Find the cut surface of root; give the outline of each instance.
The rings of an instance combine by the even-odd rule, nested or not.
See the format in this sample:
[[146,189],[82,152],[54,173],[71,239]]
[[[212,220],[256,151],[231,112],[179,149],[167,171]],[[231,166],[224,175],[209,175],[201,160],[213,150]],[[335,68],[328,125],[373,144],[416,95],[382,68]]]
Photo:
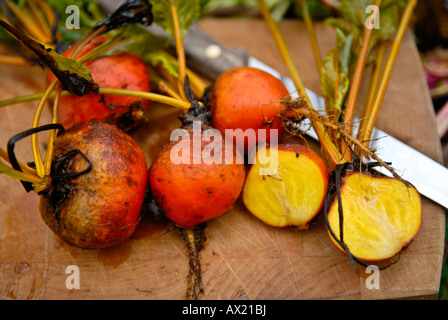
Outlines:
[[308,227],[309,223],[323,207],[324,202],[328,187],[328,172],[322,159],[310,149],[301,145],[280,145],[275,148],[262,147],[258,150],[257,159],[248,173],[243,190],[243,201],[248,210],[266,224],[277,227],[295,226],[303,229]]
[[[328,224],[336,238],[330,236],[333,242],[340,250],[345,251],[337,241],[341,241],[346,245],[353,256],[363,261],[380,261],[391,258],[408,246],[420,229],[422,216],[421,201],[419,193],[412,185],[406,184],[394,178],[382,177],[374,177],[367,173],[350,172],[341,180],[340,199],[342,206],[342,220],[339,209],[340,203],[336,197],[328,213]],[[342,235],[340,233],[342,224]]]

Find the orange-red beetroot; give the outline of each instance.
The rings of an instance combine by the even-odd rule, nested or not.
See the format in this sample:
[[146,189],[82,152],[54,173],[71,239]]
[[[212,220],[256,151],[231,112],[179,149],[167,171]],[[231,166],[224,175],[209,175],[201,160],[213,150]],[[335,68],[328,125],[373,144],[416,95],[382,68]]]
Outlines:
[[[80,97],[74,95],[61,97],[58,112],[59,121],[66,129],[78,123],[91,120],[106,121],[126,130],[133,128],[144,118],[145,114],[149,107],[150,101],[135,97],[112,95],[88,94]],[[102,57],[83,63],[89,70],[93,79],[100,87],[107,88],[123,89],[137,91],[150,92],[150,79],[147,67],[143,61],[138,57],[129,53],[120,53],[109,56]],[[96,37],[82,49],[80,55],[84,55],[108,40],[106,36]],[[63,56],[69,57],[73,50],[73,45],[63,53]],[[50,72],[48,76],[49,81],[55,80],[55,76]]]
[[[63,133],[56,139],[50,185],[49,189],[40,196],[40,212],[45,223],[64,241],[74,246],[85,248],[103,248],[115,245],[130,237],[133,233],[139,221],[141,209],[144,200],[148,177],[147,165],[143,151],[131,137],[115,126],[101,122],[91,121],[75,125]],[[74,174],[81,173],[89,168],[89,160],[91,164],[91,170],[76,177],[68,176]],[[66,156],[78,149],[88,160],[79,153]]]
[[282,120],[279,114],[283,106],[282,99],[289,96],[289,92],[283,83],[278,79],[266,72],[255,68],[247,67],[237,67],[229,70],[221,74],[213,85],[211,96],[210,110],[212,114],[212,127],[219,129],[223,135],[226,129],[235,130],[241,129],[242,132],[235,131],[236,143],[240,150],[248,152],[251,146],[249,140],[244,138],[245,133],[249,135],[251,132],[245,130],[250,129],[255,130],[255,139],[257,142],[264,139],[259,130],[265,130],[266,134],[265,139],[267,143],[271,143],[271,130],[276,130],[279,136],[283,131]]
[[[221,150],[220,161],[208,161],[206,157],[202,157],[199,164],[194,164],[193,134],[190,129],[185,139],[171,142],[165,146],[151,166],[149,172],[150,186],[153,197],[160,209],[165,213],[166,217],[181,227],[193,227],[222,215],[232,207],[240,194],[245,180],[245,168],[240,153],[231,145],[229,149],[233,152],[230,163],[226,164],[225,157],[225,144],[222,138],[216,137],[215,143],[220,147],[214,150],[215,154]],[[181,156],[190,149],[190,155],[186,159],[185,163],[173,163],[172,153],[176,156]],[[203,140],[199,145],[199,151],[203,154],[212,154],[213,152],[204,152],[211,142]],[[187,148],[182,149],[180,144],[186,142]],[[204,128],[202,132],[212,129]]]

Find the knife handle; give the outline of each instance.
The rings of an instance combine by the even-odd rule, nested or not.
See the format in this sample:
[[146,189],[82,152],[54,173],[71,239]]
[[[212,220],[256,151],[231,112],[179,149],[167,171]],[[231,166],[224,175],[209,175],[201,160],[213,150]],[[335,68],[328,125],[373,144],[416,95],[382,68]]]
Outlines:
[[228,48],[221,45],[215,41],[203,31],[196,26],[194,26],[189,29],[189,33],[184,39],[184,49],[189,68],[214,81],[220,74],[229,69],[236,67],[247,66],[249,55],[246,49],[242,48]]

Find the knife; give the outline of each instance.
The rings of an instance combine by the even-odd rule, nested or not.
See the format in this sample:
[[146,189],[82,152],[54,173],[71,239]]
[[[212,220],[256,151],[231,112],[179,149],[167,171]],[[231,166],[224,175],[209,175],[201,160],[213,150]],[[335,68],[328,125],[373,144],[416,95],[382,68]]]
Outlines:
[[[400,176],[415,186],[420,194],[432,200],[448,210],[448,168],[379,129],[375,128],[372,134],[370,148],[376,151],[376,155],[385,161],[390,162]],[[285,85],[293,98],[297,97],[297,91],[293,81],[248,53],[244,48],[228,48],[220,44],[196,26],[192,26],[184,41],[184,47],[189,68],[213,80],[217,78],[224,71],[234,67],[249,66],[263,70],[280,79]],[[319,110],[325,110],[325,99],[307,88],[307,94],[314,109]],[[107,13],[118,7],[122,0],[98,0]],[[302,125],[307,135],[317,140],[317,135],[310,125],[305,121]],[[385,176],[392,176],[388,170],[382,167],[373,168]],[[149,26],[152,32],[160,34],[156,26]]]

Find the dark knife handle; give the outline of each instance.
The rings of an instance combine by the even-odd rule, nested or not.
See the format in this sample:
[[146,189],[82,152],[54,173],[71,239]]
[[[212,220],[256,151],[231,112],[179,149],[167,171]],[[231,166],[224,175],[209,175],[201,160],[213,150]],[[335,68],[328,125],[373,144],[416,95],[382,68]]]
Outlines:
[[188,35],[184,39],[184,48],[188,65],[189,68],[198,73],[212,80],[216,79],[219,75],[230,68],[246,66],[248,63],[249,54],[245,48],[228,48],[221,45],[215,41],[197,26],[194,26],[190,28]]

